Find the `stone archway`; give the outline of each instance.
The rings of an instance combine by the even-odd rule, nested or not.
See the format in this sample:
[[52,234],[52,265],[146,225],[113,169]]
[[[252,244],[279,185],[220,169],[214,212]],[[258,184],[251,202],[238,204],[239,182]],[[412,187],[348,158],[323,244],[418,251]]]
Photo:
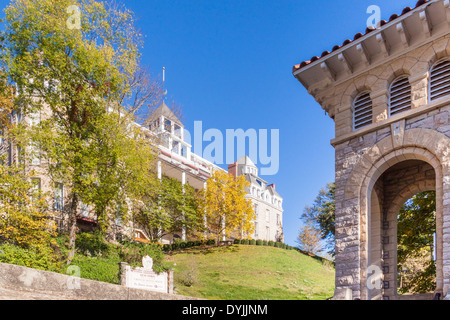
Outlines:
[[[404,203],[413,196],[421,192],[427,191],[436,190],[436,173],[434,168],[426,162],[421,160],[406,160],[401,161],[387,169],[377,180],[371,193],[371,198],[370,209],[368,212],[367,240],[368,244],[367,260],[367,265],[373,268],[375,265],[381,272],[381,281],[382,287],[370,290],[366,294],[369,299],[397,299],[432,298],[433,295],[411,296],[400,296],[397,292],[397,217],[400,210]],[[362,278],[364,278],[364,273],[362,269]]]
[[[346,181],[343,200],[336,204],[337,213],[336,218],[336,263],[345,268],[337,268],[336,286],[338,295],[340,290],[351,289],[353,298],[368,299],[369,295],[366,288],[367,280],[367,270],[370,265],[369,250],[377,250],[370,241],[372,234],[371,215],[376,213],[376,206],[372,209],[371,202],[373,201],[372,192],[379,178],[390,168],[404,161],[421,161],[434,168],[435,178],[437,225],[437,289],[446,296],[450,283],[450,265],[443,265],[444,254],[450,254],[450,250],[443,247],[443,237],[450,238],[450,230],[443,229],[444,214],[450,215],[450,202],[444,202],[444,196],[450,197],[450,190],[448,186],[444,191],[444,185],[449,186],[450,178],[450,139],[444,135],[433,130],[420,128],[405,130],[404,121],[392,125],[392,134],[366,150],[354,167]],[[447,280],[443,275],[447,273]]]
[[[415,297],[399,296],[397,284],[398,282],[398,267],[397,269],[398,261],[398,255],[397,251],[398,245],[397,239],[398,233],[397,225],[398,226],[397,216],[405,203],[407,201],[417,194],[428,191],[435,191],[436,181],[435,176],[428,175],[426,170],[424,179],[420,181],[416,181],[399,192],[394,198],[394,199],[387,209],[386,213],[390,224],[391,224],[390,232],[390,237],[392,240],[392,246],[395,250],[391,250],[391,254],[392,263],[389,267],[389,270],[384,270],[389,272],[389,277],[392,283],[386,295],[399,300],[413,298]],[[436,277],[439,281],[440,285],[435,287],[437,292],[442,292],[442,261],[440,261],[439,267],[439,272],[436,273]],[[430,299],[435,295],[431,294],[424,294],[422,295],[416,295],[420,298],[426,298]],[[438,225],[436,223],[436,228],[439,229]],[[385,278],[386,274],[384,274]]]

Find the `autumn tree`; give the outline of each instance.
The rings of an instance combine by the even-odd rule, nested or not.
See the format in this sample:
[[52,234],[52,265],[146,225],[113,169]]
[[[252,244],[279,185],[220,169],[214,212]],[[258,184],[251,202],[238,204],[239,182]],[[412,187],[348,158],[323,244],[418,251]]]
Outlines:
[[[141,138],[140,132],[131,132],[133,124],[129,116],[137,113],[136,106],[142,107],[146,102],[125,104],[143,88],[136,82],[136,75],[139,71],[141,36],[134,26],[133,13],[112,3],[90,0],[15,0],[6,8],[5,33],[5,49],[2,56],[10,81],[18,90],[13,107],[24,117],[32,118],[39,114],[40,122],[32,127],[24,125],[13,130],[11,140],[26,149],[38,150],[45,164],[48,176],[55,182],[64,184],[68,193],[68,202],[66,209],[70,222],[70,246],[69,263],[74,254],[78,209],[81,202],[94,205],[101,222],[106,220],[105,215],[125,205],[124,195],[131,192],[139,194],[148,182],[142,180],[150,168],[149,161],[154,158],[144,139],[133,142],[136,137]],[[145,97],[151,99],[153,95],[146,93]]]
[[321,242],[321,232],[315,228],[311,226],[305,225],[300,231],[297,240],[298,245],[299,243],[299,249],[305,252],[313,255],[317,255],[322,252],[323,248],[323,244]]
[[206,219],[207,231],[215,236],[218,243],[221,237],[228,237],[233,236],[233,232],[239,231],[246,237],[250,237],[254,232],[254,221],[256,217],[251,200],[246,198],[247,193],[245,189],[249,185],[244,176],[235,177],[225,172],[219,171],[215,171],[207,182],[207,187],[200,192],[200,197],[198,209],[199,215],[205,215]]
[[0,240],[27,248],[31,247],[41,249],[48,246],[53,243],[52,236],[54,236],[56,227],[54,221],[51,219],[54,213],[49,210],[47,196],[41,192],[30,178],[30,174],[25,173],[24,169],[15,165],[7,166],[0,164]]

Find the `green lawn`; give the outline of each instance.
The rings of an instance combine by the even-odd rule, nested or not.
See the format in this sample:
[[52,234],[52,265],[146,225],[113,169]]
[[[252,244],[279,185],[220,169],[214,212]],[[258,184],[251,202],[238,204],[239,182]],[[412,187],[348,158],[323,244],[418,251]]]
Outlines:
[[230,247],[213,248],[205,249],[195,248],[185,252],[166,256],[166,265],[171,266],[175,269],[175,290],[177,294],[215,300],[324,300],[332,297],[334,292],[335,274],[333,267],[318,260],[295,251],[263,246],[255,246],[235,245]]

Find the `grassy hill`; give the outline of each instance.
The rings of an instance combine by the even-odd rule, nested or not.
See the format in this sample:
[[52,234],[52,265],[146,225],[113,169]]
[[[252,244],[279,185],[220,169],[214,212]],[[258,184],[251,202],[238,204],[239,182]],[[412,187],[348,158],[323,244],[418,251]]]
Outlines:
[[165,265],[175,268],[175,290],[178,294],[214,300],[324,300],[333,297],[335,272],[333,267],[318,260],[300,253],[294,250],[283,250],[275,247],[235,245],[229,247],[211,248],[205,249],[195,248],[166,256]]

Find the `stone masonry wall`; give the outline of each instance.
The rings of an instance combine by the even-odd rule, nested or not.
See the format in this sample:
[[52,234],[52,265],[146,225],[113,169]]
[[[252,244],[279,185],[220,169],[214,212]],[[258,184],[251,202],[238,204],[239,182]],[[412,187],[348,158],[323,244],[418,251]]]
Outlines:
[[[343,298],[346,289],[351,289],[354,298],[366,298],[364,275],[367,263],[364,253],[367,249],[366,213],[369,200],[362,190],[370,190],[383,172],[391,166],[403,160],[418,159],[429,162],[436,170],[438,201],[437,207],[440,212],[442,255],[441,259],[443,266],[442,276],[443,280],[442,287],[446,294],[450,285],[450,243],[450,207],[450,160],[449,156],[450,136],[450,99],[446,98],[428,103],[428,79],[430,66],[439,59],[450,56],[448,44],[450,36],[449,35],[411,51],[407,54],[369,71],[362,75],[347,82],[330,87],[320,98],[322,104],[335,106],[336,138],[333,142],[336,153],[336,299]],[[412,109],[388,119],[388,91],[390,82],[402,74],[408,74],[412,89]],[[352,103],[357,94],[364,90],[370,90],[373,103],[373,124],[356,132],[352,131]]]

